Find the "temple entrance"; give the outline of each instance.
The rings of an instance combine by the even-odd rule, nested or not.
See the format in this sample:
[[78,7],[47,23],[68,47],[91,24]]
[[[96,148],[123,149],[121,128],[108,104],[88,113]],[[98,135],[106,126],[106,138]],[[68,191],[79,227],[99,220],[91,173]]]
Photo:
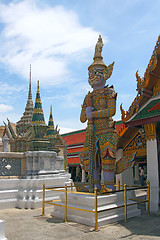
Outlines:
[[144,158],[137,158],[135,159],[136,163],[133,168],[133,180],[135,185],[140,185],[140,172],[139,168],[142,167],[144,169],[144,173],[145,185],[147,184],[146,179],[147,181],[147,164],[146,157]]
[[71,173],[71,178],[73,181],[74,182],[81,182],[82,176],[82,171],[80,165],[75,165],[71,167],[69,167],[69,173]]

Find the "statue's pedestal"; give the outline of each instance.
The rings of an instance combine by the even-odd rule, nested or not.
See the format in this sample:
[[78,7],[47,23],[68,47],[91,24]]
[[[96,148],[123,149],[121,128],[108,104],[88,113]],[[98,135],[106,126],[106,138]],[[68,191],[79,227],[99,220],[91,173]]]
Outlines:
[[4,232],[5,228],[5,222],[2,220],[0,220],[0,240],[7,240],[7,238],[5,236],[5,230]]
[[[94,210],[94,203],[95,201],[94,196],[89,195],[77,194],[73,192],[74,193],[68,193],[67,196],[67,205],[70,207],[77,208],[81,208],[90,210]],[[124,201],[123,192],[113,194],[109,195],[101,195],[97,196],[97,209],[99,210],[103,210],[116,207],[116,206],[120,206],[119,207],[124,205]],[[95,226],[95,214],[91,212],[82,211],[73,209],[67,209],[67,220],[76,222],[90,226]],[[124,207],[120,208],[119,208],[102,212],[98,213],[98,226],[102,226],[111,223],[116,222],[122,220],[124,220]],[[137,209],[137,205],[127,206],[127,218],[135,217],[136,216],[141,215],[141,210]],[[52,216],[56,216],[64,219],[64,208],[59,206],[54,206],[53,212],[51,214]],[[64,206],[64,195],[62,192],[60,196],[61,201],[57,203]],[[127,200],[127,204],[133,203],[133,201],[129,200],[130,197],[128,193]]]

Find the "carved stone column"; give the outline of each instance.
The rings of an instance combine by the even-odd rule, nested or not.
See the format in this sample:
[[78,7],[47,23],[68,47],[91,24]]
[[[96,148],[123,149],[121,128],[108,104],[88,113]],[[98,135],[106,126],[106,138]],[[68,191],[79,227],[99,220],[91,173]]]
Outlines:
[[144,126],[146,137],[147,156],[147,180],[150,181],[150,211],[152,212],[154,212],[158,211],[159,195],[159,183],[158,164],[158,152],[157,147],[156,130],[154,122],[149,124],[145,124]]

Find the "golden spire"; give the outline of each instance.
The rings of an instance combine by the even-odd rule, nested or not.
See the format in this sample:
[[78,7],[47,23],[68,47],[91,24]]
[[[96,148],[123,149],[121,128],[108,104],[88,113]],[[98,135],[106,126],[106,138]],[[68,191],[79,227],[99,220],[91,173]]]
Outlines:
[[54,129],[54,125],[52,111],[52,104],[50,107],[50,115],[48,125],[51,129],[52,128],[53,131]]
[[52,104],[50,107],[50,115],[52,115]]
[[52,137],[53,138],[54,137],[55,139],[56,132],[54,128],[54,125],[52,111],[52,106],[51,104],[50,111],[50,115],[48,124],[48,128],[46,133],[46,137]]
[[39,79],[37,82],[37,90],[35,102],[35,106],[33,110],[32,125],[46,125],[44,120],[44,116],[41,102],[39,87]]
[[39,88],[39,79],[37,82],[37,93],[40,93]]

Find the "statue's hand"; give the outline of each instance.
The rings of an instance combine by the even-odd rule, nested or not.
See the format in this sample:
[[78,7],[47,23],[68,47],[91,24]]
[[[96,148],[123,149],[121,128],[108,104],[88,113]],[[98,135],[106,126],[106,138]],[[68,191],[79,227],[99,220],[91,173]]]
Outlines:
[[94,109],[90,106],[86,108],[86,111],[85,109],[87,119],[92,119],[92,109]]

